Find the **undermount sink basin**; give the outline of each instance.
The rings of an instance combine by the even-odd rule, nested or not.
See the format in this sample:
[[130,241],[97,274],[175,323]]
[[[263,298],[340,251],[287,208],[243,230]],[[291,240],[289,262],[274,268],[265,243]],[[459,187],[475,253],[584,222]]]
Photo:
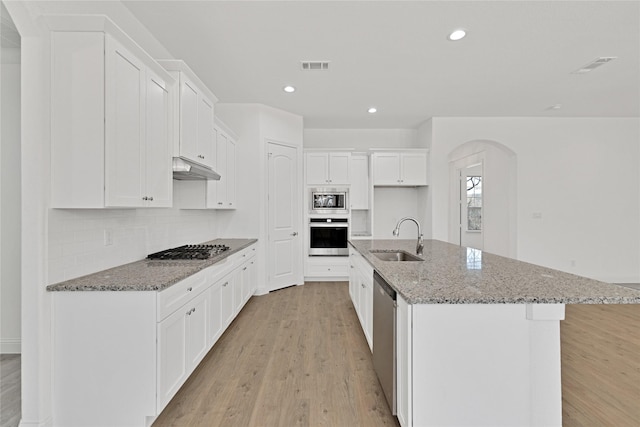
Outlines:
[[386,261],[423,261],[423,259],[417,257],[404,251],[370,251],[372,254],[381,260]]

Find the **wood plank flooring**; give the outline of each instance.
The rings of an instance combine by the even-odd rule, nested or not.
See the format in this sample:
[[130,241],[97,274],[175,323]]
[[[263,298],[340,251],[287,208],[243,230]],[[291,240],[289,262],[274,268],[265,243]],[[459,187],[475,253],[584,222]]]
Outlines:
[[348,284],[344,282],[308,282],[303,286],[292,287],[258,297],[253,297],[186,383],[154,423],[153,427],[176,426],[337,426],[398,426],[397,421],[390,413],[372,366],[371,355],[348,294]]
[[563,406],[563,427],[605,426],[626,427],[640,427],[640,305],[566,305],[566,319],[561,322],[562,378]]
[[14,427],[18,426],[21,416],[21,356],[18,354],[2,354],[0,357],[0,427]]
[[[370,354],[348,294],[346,282],[310,282],[303,286],[289,288],[259,297],[253,297],[198,368],[156,421],[153,427],[176,426],[398,426],[388,409],[373,369]],[[561,322],[562,357],[563,427],[588,427],[595,426],[640,427],[640,305],[571,305],[566,307],[566,320]]]

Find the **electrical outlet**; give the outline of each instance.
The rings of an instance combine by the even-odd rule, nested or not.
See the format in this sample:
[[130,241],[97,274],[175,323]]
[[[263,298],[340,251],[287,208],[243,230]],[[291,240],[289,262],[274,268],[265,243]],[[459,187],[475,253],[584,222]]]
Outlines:
[[105,229],[104,232],[104,246],[108,246],[113,245],[113,231],[110,229]]
[[576,260],[570,260],[571,267],[575,267],[576,265]]

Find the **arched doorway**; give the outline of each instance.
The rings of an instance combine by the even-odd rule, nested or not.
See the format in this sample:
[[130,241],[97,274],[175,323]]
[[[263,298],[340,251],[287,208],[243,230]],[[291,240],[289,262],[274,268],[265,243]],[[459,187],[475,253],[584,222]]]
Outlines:
[[450,194],[449,213],[449,242],[477,248],[496,254],[513,258],[517,257],[517,199],[516,195],[517,167],[515,152],[499,142],[487,140],[474,140],[463,143],[449,153]]

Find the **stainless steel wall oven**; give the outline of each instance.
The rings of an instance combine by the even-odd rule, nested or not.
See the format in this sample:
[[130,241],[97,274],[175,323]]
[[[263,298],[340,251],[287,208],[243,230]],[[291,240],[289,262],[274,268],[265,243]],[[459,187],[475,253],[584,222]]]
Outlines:
[[348,230],[349,226],[347,218],[309,218],[309,256],[348,256],[348,250],[347,243],[349,232]]

